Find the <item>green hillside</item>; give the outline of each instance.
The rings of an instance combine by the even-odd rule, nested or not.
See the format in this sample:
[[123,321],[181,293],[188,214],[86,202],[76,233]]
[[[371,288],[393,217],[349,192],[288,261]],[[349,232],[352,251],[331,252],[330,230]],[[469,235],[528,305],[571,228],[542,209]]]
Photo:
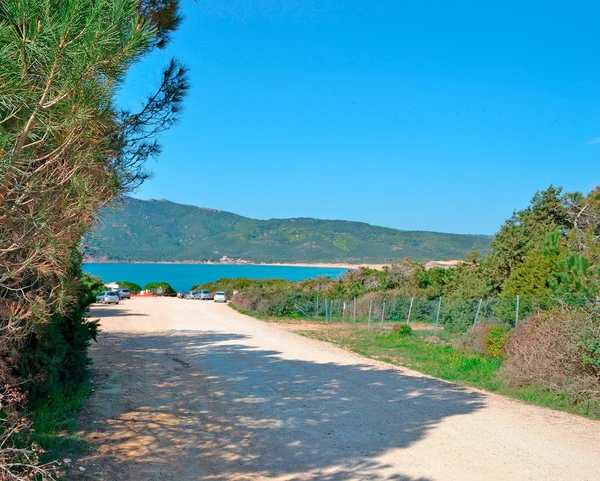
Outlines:
[[492,237],[415,231],[403,231],[356,222],[322,220],[307,218],[256,220],[226,212],[179,204],[164,200],[141,201],[127,197],[118,208],[104,210],[100,220],[84,241],[84,252],[87,257],[95,259],[154,261],[219,260],[222,256],[260,262],[325,262],[376,263],[391,262],[408,256],[415,260],[462,259],[473,246],[482,251],[488,249]]

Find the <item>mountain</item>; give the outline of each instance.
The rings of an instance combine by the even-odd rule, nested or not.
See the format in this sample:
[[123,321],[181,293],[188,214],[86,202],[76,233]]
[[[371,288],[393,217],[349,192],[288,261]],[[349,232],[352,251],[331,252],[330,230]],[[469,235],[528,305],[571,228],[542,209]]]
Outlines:
[[84,241],[84,254],[87,259],[125,261],[188,261],[217,260],[224,256],[258,262],[321,262],[376,263],[393,262],[401,258],[410,257],[415,260],[463,259],[468,251],[474,247],[481,251],[487,251],[491,240],[489,236],[464,235],[417,231],[406,231],[374,226],[359,222],[302,218],[257,220],[227,212],[179,204],[165,200],[140,200],[127,197],[118,207],[104,210],[97,225],[92,229]]

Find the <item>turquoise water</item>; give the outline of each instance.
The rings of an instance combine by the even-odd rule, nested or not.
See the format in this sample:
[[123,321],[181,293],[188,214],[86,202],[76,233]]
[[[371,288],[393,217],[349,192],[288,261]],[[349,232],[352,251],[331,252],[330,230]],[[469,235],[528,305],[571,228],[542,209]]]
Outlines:
[[125,281],[133,282],[143,287],[147,284],[153,282],[167,282],[177,291],[189,290],[193,285],[201,284],[223,278],[237,278],[241,277],[254,278],[282,278],[294,281],[298,281],[319,276],[337,277],[342,275],[348,270],[340,268],[312,267],[298,267],[259,265],[190,264],[169,264],[87,263],[83,265],[84,272],[99,276],[104,282]]

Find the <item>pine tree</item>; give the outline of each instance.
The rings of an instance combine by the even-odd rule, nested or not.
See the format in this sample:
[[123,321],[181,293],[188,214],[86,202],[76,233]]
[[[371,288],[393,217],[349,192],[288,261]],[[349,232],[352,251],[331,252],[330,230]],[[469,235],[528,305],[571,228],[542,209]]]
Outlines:
[[[153,48],[163,46],[180,19],[177,1],[104,0],[3,0],[0,4],[0,379],[2,386],[12,383],[20,357],[36,366],[36,351],[20,356],[31,338],[52,332],[57,336],[43,355],[47,355],[60,342],[67,342],[65,350],[74,349],[73,355],[61,352],[65,370],[85,369],[85,350],[92,329],[86,331],[80,301],[79,277],[81,273],[78,249],[83,235],[94,221],[98,209],[146,179],[143,163],[160,150],[154,137],[175,122],[188,85],[185,69],[173,60],[165,70],[158,90],[150,95],[139,112],[120,111],[114,104],[115,93],[130,66]],[[23,450],[18,466],[8,479],[29,479],[39,472],[34,453]],[[65,335],[80,328],[83,336],[73,346]],[[10,463],[1,455],[0,464],[5,467]],[[10,441],[2,438],[2,445],[10,447]],[[8,423],[10,416],[1,419]]]

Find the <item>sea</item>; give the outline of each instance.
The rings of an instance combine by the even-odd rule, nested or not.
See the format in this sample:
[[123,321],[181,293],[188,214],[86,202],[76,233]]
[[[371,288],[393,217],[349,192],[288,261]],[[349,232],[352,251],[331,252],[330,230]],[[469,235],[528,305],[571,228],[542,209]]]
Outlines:
[[298,281],[321,276],[327,276],[337,278],[345,274],[348,270],[343,268],[263,265],[196,264],[151,263],[83,263],[83,271],[99,277],[106,283],[120,281],[126,281],[135,283],[143,287],[147,284],[153,282],[167,282],[177,291],[187,291],[193,286],[217,280],[221,278],[252,278],[256,279],[273,278],[283,278],[292,281]]

